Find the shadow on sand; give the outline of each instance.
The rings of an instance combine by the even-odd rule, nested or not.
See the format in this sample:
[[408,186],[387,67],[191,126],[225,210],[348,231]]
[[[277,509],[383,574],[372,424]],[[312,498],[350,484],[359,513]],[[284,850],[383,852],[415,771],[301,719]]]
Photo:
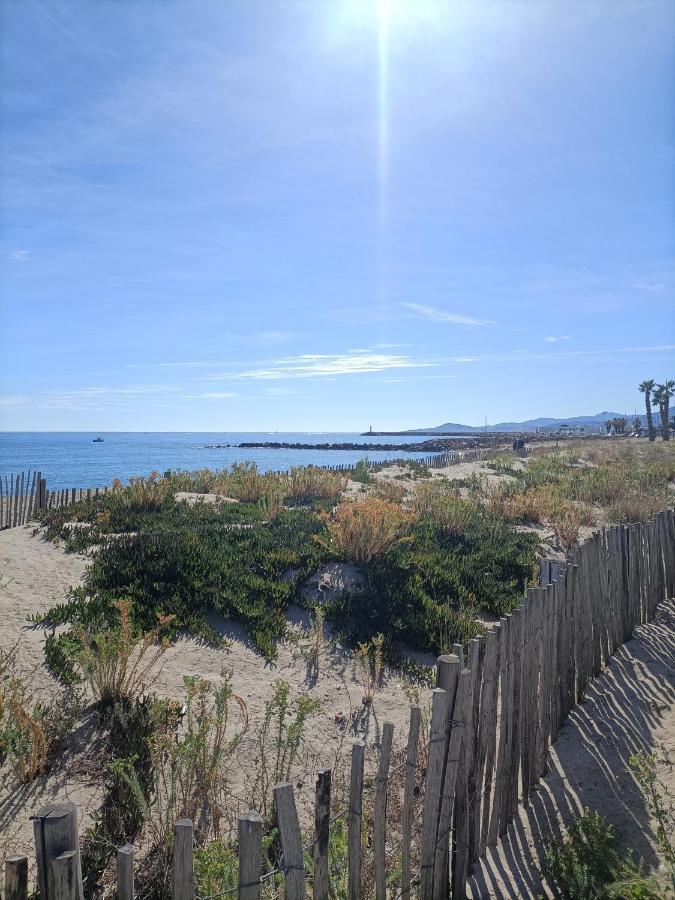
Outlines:
[[547,893],[538,870],[540,854],[551,838],[562,836],[564,826],[585,807],[597,810],[615,826],[618,846],[624,849],[631,848],[653,869],[659,865],[654,849],[654,835],[642,796],[629,768],[629,757],[640,750],[654,750],[662,740],[664,721],[675,701],[675,600],[660,605],[654,622],[637,628],[632,639],[615,653],[601,676],[591,686],[582,704],[575,708],[559,732],[557,740],[549,754],[549,771],[532,797],[529,809],[519,808],[519,813],[496,848],[489,849],[487,856],[476,865],[468,883],[471,898],[535,898]]

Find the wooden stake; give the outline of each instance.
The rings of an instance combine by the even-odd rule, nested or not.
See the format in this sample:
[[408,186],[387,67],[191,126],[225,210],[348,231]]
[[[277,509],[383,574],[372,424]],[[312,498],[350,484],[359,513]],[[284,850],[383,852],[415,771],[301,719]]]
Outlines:
[[14,855],[7,858],[5,865],[5,875],[4,894],[5,900],[27,900],[28,892],[28,860],[26,856],[18,855]]
[[348,826],[348,900],[360,900],[361,894],[361,829],[363,796],[363,785],[365,750],[365,744],[361,741],[354,741],[352,746]]
[[134,848],[131,844],[126,844],[117,850],[117,900],[134,900]]
[[375,791],[374,806],[373,846],[375,878],[376,900],[386,900],[386,862],[385,853],[388,779],[394,727],[392,723],[383,724],[382,744]]
[[193,824],[190,819],[184,818],[176,822],[174,830],[173,864],[172,879],[172,900],[193,900],[194,888],[193,845]]
[[305,894],[304,862],[300,828],[292,785],[288,782],[274,786],[274,799],[282,847],[284,872],[284,892],[285,900],[304,900]]
[[51,859],[49,885],[50,896],[57,900],[82,900],[81,882],[78,875],[79,865],[79,851],[69,850]]
[[428,760],[425,784],[421,846],[421,893],[423,897],[431,896],[434,874],[434,861],[443,775],[448,727],[448,696],[445,690],[436,687],[432,693],[432,712],[428,754]]
[[238,876],[238,900],[260,900],[260,884],[262,849],[263,818],[258,812],[252,810],[238,818],[239,871]]
[[315,810],[315,841],[313,851],[314,868],[313,887],[313,900],[328,900],[329,894],[328,852],[329,842],[331,783],[331,769],[324,769],[317,772]]
[[413,705],[410,711],[410,723],[407,750],[402,823],[402,863],[401,886],[401,900],[410,900],[410,864],[412,837],[412,824],[419,737],[421,718],[421,708],[417,705]]

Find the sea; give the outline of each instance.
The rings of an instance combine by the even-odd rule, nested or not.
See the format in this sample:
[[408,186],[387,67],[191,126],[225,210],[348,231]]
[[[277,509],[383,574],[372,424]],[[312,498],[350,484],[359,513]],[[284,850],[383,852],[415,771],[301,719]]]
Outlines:
[[[402,437],[364,436],[357,433],[306,433],[136,432],[0,432],[0,477],[30,470],[40,470],[49,490],[104,487],[118,477],[124,484],[132,476],[147,476],[152,471],[212,469],[223,470],[238,462],[254,462],[260,471],[279,471],[302,465],[328,465],[353,464],[364,458],[375,462],[396,458],[415,459],[425,457],[428,453],[365,449],[365,444],[417,443],[428,438],[414,435]],[[267,441],[293,443],[364,443],[364,450],[333,450],[242,448],[235,445],[245,442],[262,442]],[[97,437],[103,438],[103,442],[94,442]]]

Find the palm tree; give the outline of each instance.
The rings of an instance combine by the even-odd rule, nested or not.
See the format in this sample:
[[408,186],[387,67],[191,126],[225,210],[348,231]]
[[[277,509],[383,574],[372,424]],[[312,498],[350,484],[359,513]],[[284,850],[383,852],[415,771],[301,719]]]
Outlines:
[[662,438],[665,442],[670,440],[669,414],[669,403],[670,399],[675,393],[675,380],[666,380],[663,384],[657,386],[659,393],[659,407],[661,419]]
[[655,385],[655,381],[651,379],[642,382],[639,386],[639,390],[645,394],[646,413],[649,442],[655,442],[655,433],[654,429],[651,405],[651,394]]
[[662,385],[656,384],[652,394],[652,405],[659,410],[659,426],[661,433],[662,438],[663,436],[663,420],[662,416],[663,410]]

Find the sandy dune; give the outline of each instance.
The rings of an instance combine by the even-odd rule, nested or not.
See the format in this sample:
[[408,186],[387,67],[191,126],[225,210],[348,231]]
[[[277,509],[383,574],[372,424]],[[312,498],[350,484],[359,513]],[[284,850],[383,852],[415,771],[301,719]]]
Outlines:
[[[651,865],[656,865],[654,833],[641,797],[628,768],[628,756],[639,749],[665,745],[675,758],[675,603],[663,604],[656,622],[639,628],[633,639],[616,653],[604,675],[593,685],[584,704],[575,710],[561,729],[551,755],[551,770],[535,795],[530,809],[521,813],[498,848],[479,864],[470,883],[472,897],[535,897],[543,892],[536,865],[543,843],[585,805],[598,810],[616,826],[622,846],[631,847]],[[395,724],[395,744],[400,748],[406,739],[409,702],[399,678],[390,672],[368,715],[358,718],[351,729],[349,716],[361,709],[362,688],[349,655],[327,639],[320,656],[318,673],[311,672],[305,655],[307,612],[292,606],[288,616],[295,639],[280,644],[278,659],[271,665],[255,651],[240,625],[214,616],[211,621],[230,643],[227,650],[206,644],[185,633],[169,650],[153,689],[168,696],[180,697],[185,673],[215,680],[224,667],[232,671],[234,688],[245,699],[252,721],[258,720],[278,678],[290,681],[294,691],[306,690],[319,701],[319,708],[312,718],[296,781],[303,820],[310,822],[313,786],[311,772],[317,767],[346,761],[353,733],[366,738],[372,768],[382,723],[387,719]],[[0,593],[0,647],[17,647],[17,659],[35,687],[36,696],[48,698],[57,686],[42,664],[43,631],[26,625],[26,614],[44,610],[81,579],[87,563],[86,557],[68,553],[31,535],[29,528],[0,532],[0,569],[7,583]],[[100,777],[88,767],[86,751],[92,737],[91,715],[73,736],[61,758],[68,762],[63,766],[54,765],[48,775],[27,786],[18,786],[0,771],[0,857],[20,849],[32,855],[32,830],[27,816],[47,801],[71,799],[82,808],[82,828],[100,802]],[[242,743],[231,771],[232,812],[247,806],[254,746],[251,737]],[[346,728],[335,724],[338,713],[345,717]],[[663,773],[675,791],[673,773]],[[422,690],[422,702],[428,702],[428,692]]]
[[[369,749],[369,766],[373,764],[383,722],[392,721],[395,727],[395,747],[405,746],[410,704],[396,673],[385,673],[383,686],[365,713],[361,700],[364,691],[352,656],[332,641],[328,628],[324,628],[325,640],[316,670],[308,663],[308,613],[298,607],[289,608],[290,640],[280,643],[278,657],[273,663],[265,661],[250,642],[242,626],[214,614],[210,621],[229,643],[226,649],[200,641],[185,632],[168,650],[151,690],[176,699],[184,697],[183,675],[193,675],[215,681],[223,669],[231,670],[234,690],[244,699],[252,724],[260,721],[266,700],[271,697],[277,679],[288,680],[294,692],[307,691],[319,704],[309,723],[296,780],[300,803],[309,821],[314,788],[312,777],[305,779],[301,773],[336,764],[336,757],[347,762],[352,738],[364,738]],[[23,528],[0,532],[0,570],[9,583],[0,593],[0,614],[3,624],[0,636],[0,647],[7,649],[16,645],[18,663],[39,697],[50,698],[59,687],[41,662],[45,631],[26,624],[26,615],[46,610],[52,603],[62,600],[67,588],[80,582],[87,564],[87,557],[64,552]],[[31,851],[33,830],[27,818],[35,808],[53,800],[71,799],[83,809],[83,828],[100,801],[99,779],[92,780],[81,755],[90,736],[91,721],[83,726],[61,756],[69,759],[66,767],[53,766],[48,774],[31,785],[0,793],[0,858],[9,847]],[[233,813],[250,806],[251,763],[254,752],[254,740],[250,734],[242,742],[230,773]],[[427,691],[421,690],[422,702],[427,703]]]

